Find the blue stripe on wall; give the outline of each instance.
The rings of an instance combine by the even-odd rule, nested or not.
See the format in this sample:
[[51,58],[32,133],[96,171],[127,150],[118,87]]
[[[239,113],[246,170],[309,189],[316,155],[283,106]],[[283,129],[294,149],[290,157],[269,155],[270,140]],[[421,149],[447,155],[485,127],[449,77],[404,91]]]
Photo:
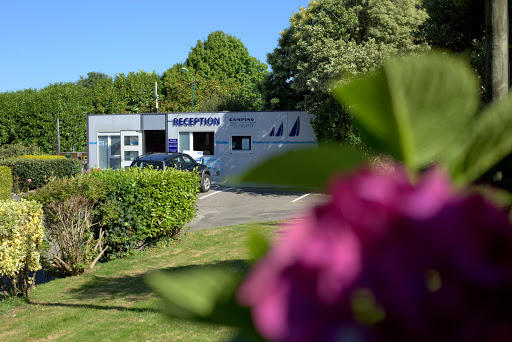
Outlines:
[[[317,144],[317,141],[254,141],[251,143],[256,144]],[[216,144],[229,144],[229,142],[227,141],[215,141]]]
[[317,142],[315,141],[254,141],[251,143],[256,144],[317,144]]

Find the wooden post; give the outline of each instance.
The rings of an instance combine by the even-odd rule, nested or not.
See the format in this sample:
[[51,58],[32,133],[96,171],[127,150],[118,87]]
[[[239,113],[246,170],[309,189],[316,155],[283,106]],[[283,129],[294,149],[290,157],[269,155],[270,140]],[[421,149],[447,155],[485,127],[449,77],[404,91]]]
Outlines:
[[485,103],[501,99],[508,95],[509,79],[509,72],[508,68],[509,64],[508,49],[508,0],[485,0],[485,14],[486,18],[485,23],[486,59],[485,99]]

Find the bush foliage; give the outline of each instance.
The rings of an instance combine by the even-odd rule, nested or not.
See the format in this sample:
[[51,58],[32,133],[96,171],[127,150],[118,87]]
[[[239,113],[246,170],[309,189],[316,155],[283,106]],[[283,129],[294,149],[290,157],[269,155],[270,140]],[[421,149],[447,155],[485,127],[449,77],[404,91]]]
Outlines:
[[43,240],[44,230],[42,224],[42,214],[41,205],[35,202],[22,200],[16,201],[6,200],[8,201],[0,201],[0,277],[4,277],[9,279],[10,283],[4,282],[0,279],[0,292],[4,295],[16,295],[23,294],[27,297],[34,286],[35,271],[41,269],[39,249]]
[[[79,273],[94,265],[96,257],[103,253],[104,258],[117,258],[165,237],[173,238],[178,235],[184,227],[194,216],[196,211],[195,204],[199,183],[199,176],[193,173],[170,169],[165,171],[148,169],[129,169],[123,170],[95,171],[68,179],[54,180],[28,197],[43,204],[48,234],[53,243],[65,244],[66,234],[81,236],[81,244],[75,245],[67,252],[57,256],[75,272]],[[49,268],[63,275],[71,273],[53,255],[48,262]],[[61,224],[64,217],[69,223],[65,226]],[[97,248],[98,240],[101,240]]]
[[76,275],[84,272],[88,269],[92,269],[104,251],[102,239],[101,227],[96,227],[101,226],[102,218],[97,208],[104,201],[107,190],[106,183],[96,178],[79,176],[63,179],[55,179],[28,197],[42,203],[45,216],[45,232],[46,242],[54,247],[43,257],[43,267],[47,273],[57,277]]
[[12,172],[10,168],[6,166],[0,166],[0,200],[6,200],[11,199],[12,183]]
[[19,143],[15,144],[5,145],[0,148],[0,160],[21,156],[28,155],[40,155],[41,153],[40,149],[37,145],[33,144],[24,145]]
[[49,182],[53,178],[63,178],[75,176],[81,173],[82,166],[81,161],[77,160],[68,159],[64,157],[52,156],[25,156],[27,157],[8,158],[10,159],[0,160],[0,165],[4,165],[10,167],[12,171],[13,180],[15,189],[20,190],[30,190],[38,188]]
[[88,176],[100,179],[108,184],[108,192],[101,208],[105,233],[105,243],[110,247],[109,254],[119,256],[164,237],[174,238],[181,232],[186,223],[193,219],[196,211],[195,204],[199,183],[199,176],[193,173],[169,169],[165,171],[133,168],[123,171],[109,171],[93,172]]

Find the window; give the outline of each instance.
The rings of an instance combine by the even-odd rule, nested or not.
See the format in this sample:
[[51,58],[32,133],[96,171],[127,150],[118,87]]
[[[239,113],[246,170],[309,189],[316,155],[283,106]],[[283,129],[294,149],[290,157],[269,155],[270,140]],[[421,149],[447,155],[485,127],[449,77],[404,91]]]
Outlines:
[[251,145],[251,136],[232,136],[231,139],[231,150],[234,151],[251,151],[252,146]]
[[214,132],[193,132],[193,150],[196,151],[202,151],[204,156],[205,155],[214,155]]
[[179,152],[184,152],[182,151],[190,150],[190,132],[179,132]]
[[184,169],[183,165],[182,160],[179,156],[178,158],[175,158],[169,161],[168,166],[169,167],[175,168],[179,170],[183,170]]
[[203,152],[203,155],[214,155],[214,132],[179,132],[178,151],[182,153],[186,151],[192,151]]
[[138,151],[125,151],[124,154],[124,160],[127,161],[131,161],[135,160],[138,156],[139,155]]
[[182,156],[183,160],[185,164],[185,168],[188,170],[193,170],[196,165],[195,161],[186,156]]

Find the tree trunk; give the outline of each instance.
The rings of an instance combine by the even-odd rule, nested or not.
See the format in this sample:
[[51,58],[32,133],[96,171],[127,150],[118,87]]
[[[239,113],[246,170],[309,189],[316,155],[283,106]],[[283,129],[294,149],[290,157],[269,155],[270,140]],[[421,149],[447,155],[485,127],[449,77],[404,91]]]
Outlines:
[[509,63],[508,50],[508,0],[485,0],[485,14],[486,18],[485,23],[486,59],[485,99],[487,103],[492,101],[501,99],[507,96],[508,92],[509,78],[509,72],[508,67]]

